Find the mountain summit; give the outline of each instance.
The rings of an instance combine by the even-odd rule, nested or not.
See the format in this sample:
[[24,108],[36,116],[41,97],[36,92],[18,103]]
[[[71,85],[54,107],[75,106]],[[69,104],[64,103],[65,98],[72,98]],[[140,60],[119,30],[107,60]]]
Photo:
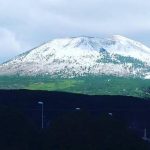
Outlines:
[[140,43],[122,36],[118,35],[114,35],[114,36],[107,38],[85,37],[87,36],[59,39],[51,40],[51,41],[18,56],[11,60],[4,63],[0,65],[0,76],[9,75],[31,76],[44,75],[48,75],[51,77],[73,78],[73,77],[86,76],[87,74],[94,75],[108,75],[128,77],[133,76],[131,77],[150,78],[150,48],[147,47]]

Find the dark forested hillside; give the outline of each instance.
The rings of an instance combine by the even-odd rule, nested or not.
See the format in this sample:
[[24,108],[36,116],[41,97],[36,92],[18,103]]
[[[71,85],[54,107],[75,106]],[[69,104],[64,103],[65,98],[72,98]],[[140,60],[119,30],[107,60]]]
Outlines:
[[66,93],[60,92],[35,91],[26,90],[0,90],[0,104],[3,105],[8,105],[22,111],[30,117],[35,121],[40,121],[41,106],[37,103],[41,100],[44,104],[44,109],[45,125],[47,126],[48,123],[56,116],[60,113],[60,114],[76,110],[76,108],[80,108],[81,110],[88,111],[92,113],[97,115],[102,112],[109,113],[113,113],[113,115],[117,117],[122,117],[120,118],[131,121],[133,125],[136,121],[137,125],[139,125],[146,126],[150,124],[150,119],[149,121],[148,115],[150,112],[150,101],[147,99],[141,99],[132,97],[120,96],[92,96],[77,94]]
[[[140,99],[132,97],[114,96],[92,96],[59,92],[36,91],[20,90],[0,90],[0,122],[1,120],[0,129],[2,134],[0,134],[0,139],[3,139],[3,148],[11,142],[11,149],[15,148],[16,150],[21,148],[22,146],[27,145],[24,149],[29,149],[35,147],[41,149],[58,149],[62,150],[68,148],[72,150],[75,149],[91,149],[95,147],[95,149],[102,148],[117,149],[147,149],[146,146],[142,140],[142,136],[144,136],[144,129],[147,128],[147,136],[150,137],[150,121],[149,117],[150,111],[150,101],[147,99]],[[43,102],[44,110],[44,129],[41,131],[41,105],[37,102]],[[81,138],[84,138],[84,142],[81,142]],[[15,141],[20,140],[19,144]],[[89,142],[89,145],[85,144]]]

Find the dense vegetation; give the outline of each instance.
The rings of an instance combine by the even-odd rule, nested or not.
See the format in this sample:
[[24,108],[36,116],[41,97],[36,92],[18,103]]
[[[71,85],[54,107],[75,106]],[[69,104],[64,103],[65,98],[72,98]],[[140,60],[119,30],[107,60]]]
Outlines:
[[[145,100],[139,98],[122,96],[93,96],[60,92],[21,90],[0,90],[0,148],[3,150],[50,150],[67,150],[65,149],[74,150],[76,149],[81,150],[95,150],[99,149],[110,150],[148,150],[149,144],[142,140],[145,127],[147,130],[147,136],[150,137],[150,121],[149,117],[150,111],[150,101],[145,99]],[[41,105],[37,104],[40,100],[44,103],[44,129],[41,131]],[[81,108],[80,110],[75,108]]]
[[150,80],[146,80],[137,78],[126,78],[122,77],[104,76],[90,76],[75,78],[66,79],[58,78],[51,78],[48,76],[44,76],[26,77],[20,76],[2,77],[1,75],[0,80],[0,89],[22,89],[39,90],[58,91],[62,91],[75,93],[79,93],[91,95],[122,95],[140,97],[150,97],[150,93],[148,89],[150,88]]
[[76,111],[62,115],[61,115],[54,120],[48,128],[41,130],[38,129],[34,126],[32,121],[28,118],[21,112],[16,109],[11,107],[1,106],[0,109],[0,148],[4,150],[35,150],[33,149],[40,150],[67,150],[65,149],[74,150],[96,150],[100,149],[109,150],[140,150],[148,150],[149,146],[146,142],[139,138],[131,131],[127,127],[124,122],[119,121],[115,119],[111,116],[107,114],[104,114],[97,117],[94,117],[90,114],[88,112]]
[[0,149],[5,150],[33,150],[36,146],[36,142],[37,133],[34,126],[33,126],[32,122],[29,121],[22,112],[12,107],[8,106],[2,106],[1,104],[0,109]]
[[68,149],[73,150],[79,149],[77,150],[96,150],[100,149],[109,150],[134,150],[132,149],[139,150],[143,150],[148,148],[148,145],[143,141],[135,136],[127,127],[124,123],[114,119],[113,117],[106,114],[104,114],[96,118],[93,118],[90,114],[83,112],[74,112],[69,114],[68,114],[61,117],[57,119],[47,131],[48,135],[47,135],[51,142],[50,143],[48,139],[45,144],[48,149],[59,150],[64,150]]

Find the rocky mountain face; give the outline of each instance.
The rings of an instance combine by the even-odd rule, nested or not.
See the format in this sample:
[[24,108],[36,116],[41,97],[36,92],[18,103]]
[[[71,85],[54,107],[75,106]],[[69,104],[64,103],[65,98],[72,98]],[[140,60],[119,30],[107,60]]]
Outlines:
[[74,77],[85,76],[89,74],[92,75],[110,75],[124,77],[137,77],[146,79],[150,79],[150,48],[147,47],[140,43],[119,35],[115,35],[105,39],[93,37],[76,37],[60,39],[56,39],[42,45],[18,56],[11,60],[4,63],[0,65],[0,76],[10,75],[31,76],[44,75],[48,75],[52,77],[72,78]]

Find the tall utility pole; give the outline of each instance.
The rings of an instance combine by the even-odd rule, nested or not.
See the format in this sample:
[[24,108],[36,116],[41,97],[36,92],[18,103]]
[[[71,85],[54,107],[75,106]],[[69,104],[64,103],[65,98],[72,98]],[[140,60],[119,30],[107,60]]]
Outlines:
[[37,103],[41,105],[41,127],[43,130],[44,124],[44,102],[40,101]]

